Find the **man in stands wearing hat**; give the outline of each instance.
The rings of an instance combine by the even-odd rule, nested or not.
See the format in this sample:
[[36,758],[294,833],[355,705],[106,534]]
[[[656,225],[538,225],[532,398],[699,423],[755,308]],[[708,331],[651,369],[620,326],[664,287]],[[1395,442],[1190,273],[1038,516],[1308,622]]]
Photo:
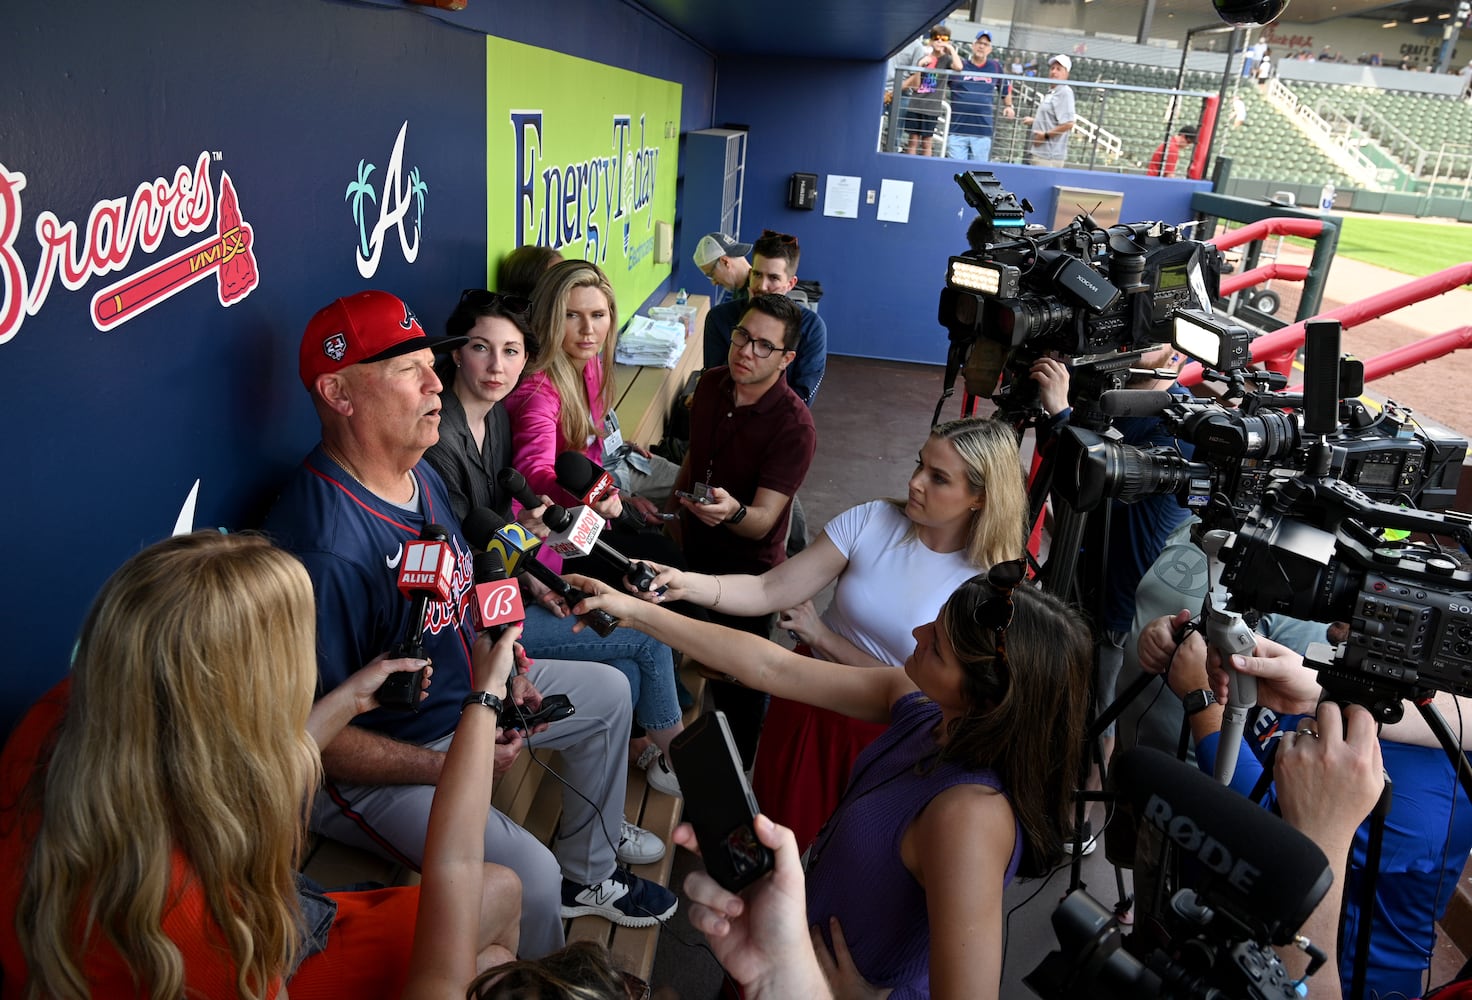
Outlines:
[[1185,147],[1194,147],[1198,132],[1197,126],[1187,123],[1167,142],[1161,143],[1155,150],[1149,162],[1147,176],[1166,177],[1174,176],[1181,152]]
[[1066,83],[1071,69],[1071,58],[1065,54],[1058,54],[1049,59],[1048,74],[1055,83],[1041,100],[1036,114],[1023,119],[1023,123],[1031,126],[1031,146],[1027,161],[1035,166],[1062,167],[1066,159],[1069,139],[1076,118],[1074,93]]
[[950,133],[946,147],[947,158],[977,161],[990,160],[999,95],[1002,102],[1001,114],[1008,118],[1014,117],[1011,82],[995,80],[995,76],[1005,71],[993,54],[990,34],[984,31],[977,35],[969,58],[962,70],[951,78],[950,87],[952,110]]
[[718,289],[717,296],[712,302],[713,306],[728,301],[744,301],[748,296],[748,283],[751,267],[746,258],[752,249],[752,245],[739,242],[734,238],[723,233],[713,232],[702,237],[697,244],[692,256],[696,266]]
[[[291,475],[264,526],[275,541],[299,556],[313,581],[321,691],[326,691],[412,634],[420,636],[434,677],[416,712],[376,709],[361,715],[321,750],[326,780],[313,805],[314,830],[418,869],[435,785],[461,710],[480,710],[471,691],[470,650],[474,640],[472,555],[442,480],[422,456],[439,438],[441,384],[434,372],[435,353],[465,344],[466,337],[429,338],[405,303],[384,291],[363,291],[322,308],[308,323],[300,348],[299,372],[321,422],[321,441]],[[568,695],[577,713],[534,735],[535,746],[559,750],[565,788],[560,828],[552,850],[494,808],[486,819],[485,858],[515,870],[523,885],[519,954],[536,958],[564,945],[562,919],[594,913],[625,926],[652,926],[677,908],[674,894],[617,866],[656,861],[666,849],[656,836],[622,820],[627,772],[626,749],[631,721],[630,689],[623,675],[606,664],[538,658],[511,682],[511,698],[532,712],[540,702],[539,689]],[[410,603],[397,587],[405,547],[432,523],[445,529],[455,559],[448,601],[430,601],[422,621],[411,621]],[[496,774],[509,767],[523,741],[514,730],[503,728],[496,754]]]

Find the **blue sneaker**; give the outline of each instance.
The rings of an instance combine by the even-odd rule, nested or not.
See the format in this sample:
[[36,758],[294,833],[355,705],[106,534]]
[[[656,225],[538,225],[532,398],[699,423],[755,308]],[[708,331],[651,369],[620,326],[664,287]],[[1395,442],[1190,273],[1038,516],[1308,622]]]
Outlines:
[[625,869],[617,868],[607,879],[592,885],[579,885],[564,879],[562,884],[561,917],[567,919],[588,915],[600,916],[618,925],[628,927],[648,927],[668,918],[677,910],[678,899],[669,889],[634,875]]

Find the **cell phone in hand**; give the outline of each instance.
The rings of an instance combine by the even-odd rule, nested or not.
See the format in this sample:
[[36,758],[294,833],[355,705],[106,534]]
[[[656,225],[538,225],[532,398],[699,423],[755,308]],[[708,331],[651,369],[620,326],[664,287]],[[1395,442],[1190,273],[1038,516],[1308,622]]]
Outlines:
[[708,504],[715,501],[711,495],[709,485],[702,483],[695,483],[692,492],[674,490],[675,495],[700,504]]
[[508,705],[508,718],[506,727],[525,733],[530,731],[543,723],[552,723],[572,716],[576,711],[575,707],[568,696],[564,694],[544,695],[540,706],[536,711],[523,714],[517,707]]
[[682,788],[683,816],[694,828],[707,872],[726,890],[737,893],[773,868],[773,852],[759,841],[752,825],[759,808],[742,768],[739,755],[725,715],[718,710],[701,715],[670,743],[670,756]]

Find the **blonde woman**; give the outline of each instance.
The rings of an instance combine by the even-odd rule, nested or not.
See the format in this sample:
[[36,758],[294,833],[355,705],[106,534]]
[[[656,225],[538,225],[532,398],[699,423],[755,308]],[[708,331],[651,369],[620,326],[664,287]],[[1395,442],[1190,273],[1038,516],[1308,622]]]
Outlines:
[[[389,673],[421,667],[423,661],[379,659],[316,702],[314,605],[310,581],[299,561],[259,537],[202,532],[157,543],[131,559],[104,585],[83,625],[71,674],[34,706],[13,733],[0,762],[0,960],[6,997],[194,997],[247,998],[302,997],[454,997],[438,977],[453,975],[459,994],[477,969],[508,959],[515,951],[520,886],[506,870],[484,867],[478,829],[467,852],[451,834],[425,863],[424,900],[433,902],[436,941],[413,942],[420,887],[319,895],[299,893],[295,872],[305,838],[305,810],[321,773],[317,747],[373,703],[373,694]],[[490,805],[490,752],[477,764],[465,752],[458,766],[446,763],[445,808],[451,816]],[[477,682],[502,691],[512,655],[508,643],[477,648]],[[485,720],[468,715],[469,743],[485,742]],[[410,975],[410,943],[422,950],[425,976]],[[465,882],[467,856],[475,859],[474,878]]]

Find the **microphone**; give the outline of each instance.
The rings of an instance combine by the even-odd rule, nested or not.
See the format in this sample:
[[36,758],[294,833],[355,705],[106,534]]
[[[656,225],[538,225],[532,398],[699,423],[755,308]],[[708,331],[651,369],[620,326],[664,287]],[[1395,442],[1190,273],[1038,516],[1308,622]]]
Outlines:
[[[558,455],[555,462],[556,477],[559,485],[581,498],[583,505],[592,506],[601,500],[618,492],[617,487],[613,479],[604,469],[580,452],[566,451]],[[637,531],[647,526],[639,515],[625,505],[617,520],[627,528]]]
[[1180,401],[1180,397],[1163,390],[1121,389],[1106,391],[1100,394],[1099,403],[1101,411],[1109,416],[1126,417],[1137,417],[1157,415],[1172,405]]
[[[405,637],[391,651],[392,658],[423,658],[425,654],[422,638],[429,601],[448,601],[451,596],[451,583],[456,557],[448,542],[448,531],[439,525],[429,524],[424,527],[418,539],[404,544],[397,583],[399,589],[410,601],[409,622]],[[374,695],[381,706],[394,711],[418,712],[425,670],[411,672],[397,672],[386,678]]]
[[[534,553],[541,543],[521,525],[507,522],[496,513],[485,508],[477,508],[469,512],[462,525],[465,536],[474,548],[494,554],[501,562],[508,576],[525,571],[555,592],[572,608],[588,595],[568,583],[535,558]],[[617,626],[617,619],[601,609],[596,609],[579,617],[601,637],[607,637]]]
[[498,485],[515,499],[525,508],[534,509],[543,505],[543,501],[531,488],[525,477],[516,468],[508,467],[500,470],[497,476]]
[[1199,875],[1192,887],[1201,901],[1240,925],[1250,939],[1287,945],[1328,890],[1333,880],[1327,859],[1317,845],[1279,817],[1211,779],[1195,767],[1153,748],[1138,746],[1122,755],[1113,773],[1118,792],[1134,806],[1136,820],[1154,826],[1185,855],[1194,859]]
[[570,511],[556,504],[547,507],[542,516],[543,521],[554,530],[547,543],[550,548],[564,557],[578,557],[596,553],[640,591],[647,592],[651,589],[656,575],[652,568],[643,562],[632,561],[622,553],[599,539],[604,522],[597,512],[586,506],[579,506]]
[[518,582],[508,578],[498,555],[487,550],[474,553],[474,620],[476,628],[482,631],[491,631],[493,639],[499,639],[507,625],[518,623],[526,619]]

